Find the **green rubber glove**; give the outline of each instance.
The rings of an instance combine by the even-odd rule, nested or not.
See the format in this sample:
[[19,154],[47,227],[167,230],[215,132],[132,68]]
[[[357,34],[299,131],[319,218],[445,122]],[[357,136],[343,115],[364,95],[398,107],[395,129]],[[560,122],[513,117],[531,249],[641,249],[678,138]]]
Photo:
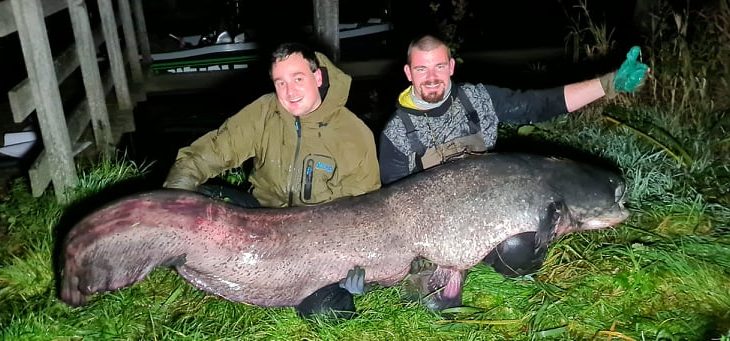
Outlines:
[[631,93],[637,90],[645,79],[649,68],[646,64],[642,63],[639,59],[641,55],[641,49],[637,46],[633,46],[627,54],[626,60],[622,63],[621,67],[617,70],[613,81],[613,85],[616,92],[627,92]]

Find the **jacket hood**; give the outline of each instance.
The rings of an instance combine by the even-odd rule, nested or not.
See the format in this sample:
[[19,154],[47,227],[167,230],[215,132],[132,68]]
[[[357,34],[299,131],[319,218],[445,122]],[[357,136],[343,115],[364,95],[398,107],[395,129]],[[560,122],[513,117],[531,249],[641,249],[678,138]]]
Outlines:
[[[303,123],[307,123],[328,122],[338,109],[342,109],[345,105],[348,99],[352,78],[340,69],[327,57],[323,53],[315,52],[322,71],[322,76],[323,80],[319,90],[322,97],[322,102],[320,106],[312,112],[300,118]],[[279,104],[276,100],[279,112],[288,112]]]
[[410,95],[410,94],[412,90],[412,86],[409,86],[399,94],[398,99],[398,104],[404,108],[410,109],[417,110],[417,108]]

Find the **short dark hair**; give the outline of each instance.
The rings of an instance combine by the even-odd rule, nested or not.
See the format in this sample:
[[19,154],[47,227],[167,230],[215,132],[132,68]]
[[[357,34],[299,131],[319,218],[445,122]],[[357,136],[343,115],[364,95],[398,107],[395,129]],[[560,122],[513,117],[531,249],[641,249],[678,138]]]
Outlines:
[[304,59],[308,61],[310,70],[314,73],[319,67],[319,63],[314,50],[303,44],[290,42],[288,43],[282,43],[272,52],[269,72],[270,74],[275,63],[286,59],[293,54],[301,54]]
[[430,51],[439,47],[444,46],[447,48],[447,54],[450,59],[451,57],[451,53],[450,49],[446,43],[441,39],[435,36],[436,35],[427,34],[419,37],[413,40],[409,45],[407,53],[407,63],[410,64],[411,62],[411,55],[413,50],[416,49],[423,51]]

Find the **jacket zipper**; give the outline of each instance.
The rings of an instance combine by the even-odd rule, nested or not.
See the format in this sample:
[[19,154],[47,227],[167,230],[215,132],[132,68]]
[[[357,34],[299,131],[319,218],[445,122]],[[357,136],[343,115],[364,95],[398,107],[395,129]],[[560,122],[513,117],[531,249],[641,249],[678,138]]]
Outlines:
[[297,136],[297,140],[294,158],[290,167],[290,174],[288,186],[288,190],[289,194],[288,199],[288,206],[292,207],[294,192],[293,185],[295,182],[295,178],[298,172],[296,172],[300,150],[301,142],[301,125],[300,118],[297,116],[294,123],[295,129]]
[[303,196],[305,200],[309,201],[312,196],[312,184],[313,176],[314,160],[308,159],[306,164],[305,171],[305,181],[303,191]]

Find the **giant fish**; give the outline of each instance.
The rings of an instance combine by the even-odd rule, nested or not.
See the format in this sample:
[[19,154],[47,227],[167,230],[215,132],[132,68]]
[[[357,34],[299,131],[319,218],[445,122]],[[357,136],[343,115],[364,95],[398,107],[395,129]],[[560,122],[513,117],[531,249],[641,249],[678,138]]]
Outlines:
[[377,191],[316,206],[285,208],[242,208],[189,191],[161,189],[125,197],[102,207],[81,219],[69,232],[64,241],[60,297],[73,306],[84,304],[91,294],[119,289],[141,281],[157,266],[171,266],[193,286],[228,300],[262,306],[296,306],[319,289],[342,280],[351,269],[358,267],[365,270],[365,282],[393,286],[407,276],[412,261],[421,256],[437,266],[427,282],[436,299],[448,303],[439,307],[459,305],[464,273],[481,261],[503,240],[520,233],[533,232],[536,244],[544,248],[557,237],[573,232],[608,228],[625,220],[629,213],[623,206],[626,186],[617,171],[568,159],[517,153],[495,153],[459,159],[411,176]]

